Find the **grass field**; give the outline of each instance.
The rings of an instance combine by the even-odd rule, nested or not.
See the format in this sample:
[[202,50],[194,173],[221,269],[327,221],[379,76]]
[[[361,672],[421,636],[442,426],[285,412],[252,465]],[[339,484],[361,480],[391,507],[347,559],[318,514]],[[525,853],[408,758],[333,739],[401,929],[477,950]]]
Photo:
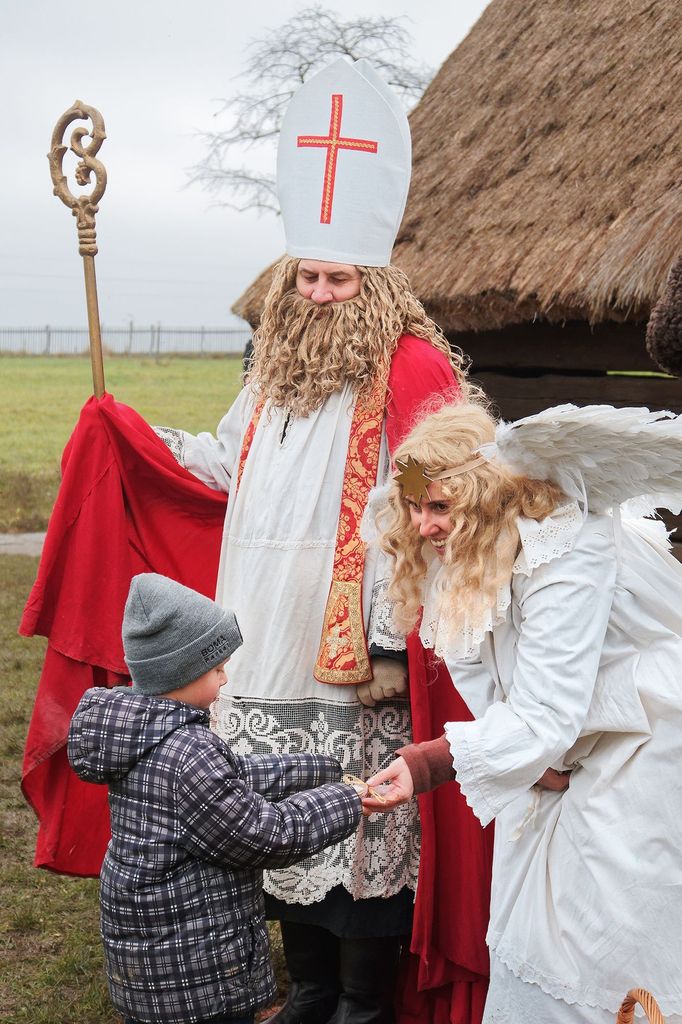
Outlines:
[[0,718],[0,1014],[3,1024],[116,1024],[121,1020],[111,1011],[102,970],[102,958],[99,940],[96,881],[62,877],[32,868],[36,829],[34,813],[24,801],[18,786],[24,740],[46,642],[39,638],[28,640],[17,636],[16,631],[23,604],[35,576],[38,559],[21,556],[0,556],[0,663],[4,696]]
[[[44,530],[57,492],[61,452],[78,418],[80,409],[93,391],[89,359],[78,357],[7,357],[0,357],[0,407],[3,411],[3,443],[0,447],[0,532]],[[116,399],[132,406],[150,423],[181,427],[193,433],[203,430],[213,431],[239,390],[242,366],[240,358],[200,359],[169,358],[160,360],[111,357],[105,363],[106,387]]]
[[[98,924],[97,881],[60,877],[32,867],[37,821],[24,801],[19,787],[23,746],[45,649],[45,640],[18,638],[16,629],[37,569],[37,559],[23,556],[0,556],[0,669],[4,694],[0,709],[0,1019],[3,1024],[119,1024],[120,1018],[111,1010],[104,977]],[[89,360],[77,358],[36,358],[0,357],[0,406],[3,410],[4,445],[0,446],[0,531],[44,529],[58,485],[58,467],[61,451],[90,392]],[[150,422],[181,426],[191,431],[212,430],[239,390],[240,360],[176,359],[159,362],[119,358],[106,361],[107,389],[119,400],[130,404]],[[276,967],[283,980],[281,948],[276,930],[272,931]]]

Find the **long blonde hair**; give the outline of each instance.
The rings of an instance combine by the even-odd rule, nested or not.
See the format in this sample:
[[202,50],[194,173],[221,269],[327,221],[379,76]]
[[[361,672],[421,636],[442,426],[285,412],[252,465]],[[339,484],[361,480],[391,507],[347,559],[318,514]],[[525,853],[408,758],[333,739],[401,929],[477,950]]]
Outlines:
[[[516,520],[520,515],[535,520],[544,519],[565,499],[560,489],[552,483],[512,473],[508,468],[494,461],[487,461],[463,473],[440,481],[443,499],[451,503],[449,517],[453,528],[446,542],[442,573],[439,578],[442,593],[441,612],[456,627],[463,626],[495,603],[499,587],[509,579],[519,544],[519,535]],[[423,466],[430,477],[473,460],[478,447],[494,440],[496,422],[480,400],[447,404],[421,421],[395,452],[395,460],[405,461],[409,455]],[[408,631],[417,621],[423,599],[423,585],[427,571],[423,540],[411,522],[410,511],[398,482],[394,481],[390,490],[387,507],[379,515],[380,541],[382,548],[395,559],[395,566],[388,594],[396,603],[396,620]]]
[[387,373],[400,336],[405,333],[425,339],[448,358],[461,389],[467,388],[462,354],[451,347],[440,329],[427,315],[422,305],[411,291],[406,274],[394,267],[359,267],[361,274],[360,294],[355,298],[342,302],[319,305],[300,296],[295,287],[299,259],[285,256],[277,265],[260,324],[254,335],[254,357],[246,380],[275,406],[288,408],[296,415],[304,416],[320,407],[327,397],[338,390],[348,381],[357,395],[369,388],[378,374]]

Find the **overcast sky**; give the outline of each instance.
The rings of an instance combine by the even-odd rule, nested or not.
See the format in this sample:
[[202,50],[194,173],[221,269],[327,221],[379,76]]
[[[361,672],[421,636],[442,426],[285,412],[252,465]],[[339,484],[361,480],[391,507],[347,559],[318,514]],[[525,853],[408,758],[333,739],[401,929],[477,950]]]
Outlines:
[[[0,327],[38,325],[71,326],[87,323],[75,219],[53,194],[46,155],[55,121],[77,99],[101,110],[108,136],[99,154],[109,175],[97,220],[99,254],[96,259],[101,319],[107,325],[163,323],[167,325],[222,325],[231,321],[229,306],[264,266],[284,251],[280,220],[271,214],[239,213],[212,205],[213,200],[197,186],[186,187],[187,169],[202,155],[195,132],[215,127],[216,100],[236,90],[245,47],[251,39],[310,5],[311,0],[194,0],[109,0],[69,6],[49,0],[0,0],[0,132],[3,143],[0,165]],[[348,16],[408,14],[416,59],[437,68],[472,27],[488,0],[425,0],[419,5],[401,0],[345,0],[324,5]]]

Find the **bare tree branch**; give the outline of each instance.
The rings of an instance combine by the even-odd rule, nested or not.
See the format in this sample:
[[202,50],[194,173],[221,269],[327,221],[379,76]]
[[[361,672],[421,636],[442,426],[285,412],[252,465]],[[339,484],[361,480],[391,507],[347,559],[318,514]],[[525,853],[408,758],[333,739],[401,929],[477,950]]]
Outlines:
[[[221,166],[202,166],[201,178],[189,177],[188,184],[199,182],[205,191],[222,197],[218,204],[242,212],[249,209],[279,213],[275,176],[260,175],[245,168],[228,168]],[[227,192],[227,198],[222,195]]]
[[205,151],[204,156],[189,170],[189,181],[220,197],[221,204],[240,210],[253,209],[278,212],[274,179],[254,170],[229,166],[232,149],[275,145],[283,117],[291,98],[303,82],[335,58],[345,55],[353,60],[367,58],[402,99],[408,109],[418,100],[432,77],[431,70],[414,62],[410,52],[411,40],[402,17],[361,17],[345,22],[334,12],[316,4],[304,9],[286,22],[250,42],[241,78],[245,80],[246,88],[221,101],[215,117],[229,116],[229,125],[220,131],[200,133],[199,138]]

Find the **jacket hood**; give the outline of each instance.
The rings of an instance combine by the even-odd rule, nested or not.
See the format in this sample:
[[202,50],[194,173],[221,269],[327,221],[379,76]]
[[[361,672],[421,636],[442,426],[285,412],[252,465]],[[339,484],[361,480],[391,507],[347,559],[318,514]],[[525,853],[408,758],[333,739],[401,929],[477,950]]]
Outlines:
[[118,781],[174,731],[193,722],[208,725],[209,719],[208,712],[176,700],[134,694],[129,687],[116,687],[112,689],[94,688],[87,690],[81,699],[71,722],[68,739],[68,758],[76,774],[85,781],[106,784]]

